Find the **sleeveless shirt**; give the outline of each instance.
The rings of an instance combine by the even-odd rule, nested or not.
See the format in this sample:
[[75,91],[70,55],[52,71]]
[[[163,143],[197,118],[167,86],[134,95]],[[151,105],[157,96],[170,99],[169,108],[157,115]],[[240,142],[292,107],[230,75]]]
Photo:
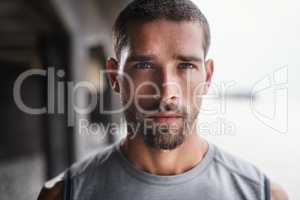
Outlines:
[[163,176],[151,174],[135,168],[125,157],[120,150],[120,143],[110,147],[104,151],[100,152],[81,162],[76,163],[64,172],[65,189],[64,192],[65,199],[80,200],[270,200],[270,184],[267,176],[252,164],[228,153],[209,141],[208,150],[202,160],[193,168],[179,175],[171,175]]

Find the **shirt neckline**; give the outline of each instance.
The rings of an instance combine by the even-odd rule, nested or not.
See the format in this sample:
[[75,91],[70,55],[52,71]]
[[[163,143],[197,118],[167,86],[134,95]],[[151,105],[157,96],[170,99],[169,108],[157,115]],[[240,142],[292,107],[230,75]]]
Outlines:
[[208,149],[202,160],[195,166],[191,169],[181,174],[175,175],[157,175],[153,174],[137,169],[134,167],[132,165],[123,154],[120,148],[121,144],[121,142],[118,143],[115,147],[115,149],[117,153],[118,160],[123,168],[132,176],[137,179],[141,181],[145,182],[149,184],[163,185],[178,184],[188,181],[196,177],[200,174],[204,172],[210,163],[213,159],[215,150],[215,148],[213,144],[207,141],[208,145]]

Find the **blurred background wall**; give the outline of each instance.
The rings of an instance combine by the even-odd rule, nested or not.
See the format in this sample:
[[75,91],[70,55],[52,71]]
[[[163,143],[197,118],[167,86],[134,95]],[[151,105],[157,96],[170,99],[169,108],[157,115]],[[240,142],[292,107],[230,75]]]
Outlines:
[[[118,116],[103,115],[96,110],[88,114],[75,114],[68,104],[68,82],[74,85],[78,82],[90,81],[97,87],[96,95],[102,94],[105,108],[110,108],[116,104],[106,79],[100,80],[99,70],[103,69],[107,55],[112,55],[111,36],[111,27],[117,13],[127,1],[115,0],[106,1],[88,0],[83,1],[73,0],[0,0],[0,27],[1,101],[0,105],[1,109],[0,160],[0,200],[23,199],[36,199],[39,191],[45,181],[57,175],[72,163],[94,151],[116,141],[112,134],[100,140],[88,136],[79,134],[77,127],[81,118],[94,122],[108,123],[112,120],[118,120]],[[34,115],[22,111],[15,101],[13,93],[16,80],[23,73],[32,69],[45,71],[47,76],[35,75],[28,76],[23,82],[20,94],[23,103],[27,106],[33,108],[39,108],[46,107],[47,113]],[[78,107],[87,105],[90,93],[79,88],[74,96],[74,102]]]
[[[35,199],[43,183],[61,172],[72,163],[106,147],[119,140],[122,134],[105,134],[98,129],[88,133],[82,132],[80,127],[94,123],[107,124],[120,121],[120,114],[111,115],[99,113],[98,106],[103,105],[106,110],[119,108],[119,98],[112,92],[105,76],[98,72],[103,70],[106,58],[113,55],[111,33],[111,27],[117,14],[129,1],[118,0],[0,0],[0,64],[1,100],[0,166],[0,199]],[[210,22],[212,34],[212,46],[209,54],[215,61],[215,74],[213,86],[204,104],[204,108],[199,117],[199,134],[234,154],[255,163],[273,179],[283,185],[290,195],[291,199],[300,199],[300,194],[297,188],[300,184],[300,161],[298,116],[300,112],[299,103],[300,95],[298,85],[300,43],[298,38],[300,34],[299,17],[300,4],[293,0],[266,1],[262,2],[257,0],[247,1],[228,0],[224,1],[195,0]],[[32,75],[24,80],[20,94],[23,103],[32,108],[46,108],[46,114],[27,114],[15,102],[14,88],[20,75],[29,72],[44,72],[45,75]],[[79,109],[88,106],[92,100],[92,96],[97,96],[96,108],[89,113],[76,113],[73,109],[72,104]],[[93,87],[78,87],[75,94],[70,94],[70,90],[78,83],[91,83]]]
[[[246,1],[232,0],[219,1],[203,0],[195,0],[210,22],[212,34],[212,45],[208,56],[215,60],[214,87],[210,88],[211,95],[220,97],[218,103],[214,103],[210,98],[206,99],[203,109],[215,111],[200,114],[199,120],[214,127],[219,131],[210,131],[205,137],[232,153],[254,163],[266,173],[272,180],[281,184],[287,191],[291,199],[300,199],[300,193],[298,189],[300,182],[300,176],[298,171],[300,167],[300,147],[299,120],[300,108],[299,104],[300,98],[299,82],[300,64],[299,58],[300,46],[300,25],[299,16],[300,3],[294,0],[267,0],[263,1],[257,0]],[[233,125],[233,131],[226,129],[226,125]]]

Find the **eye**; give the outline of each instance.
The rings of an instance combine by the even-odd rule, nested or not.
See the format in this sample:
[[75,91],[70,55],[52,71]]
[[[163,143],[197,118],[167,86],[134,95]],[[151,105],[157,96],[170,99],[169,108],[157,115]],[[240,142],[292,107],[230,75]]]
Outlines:
[[152,68],[152,64],[147,62],[140,62],[142,63],[138,63],[134,65],[135,68],[140,69],[151,69]]
[[190,63],[181,63],[177,66],[181,69],[194,69],[195,67],[196,66]]

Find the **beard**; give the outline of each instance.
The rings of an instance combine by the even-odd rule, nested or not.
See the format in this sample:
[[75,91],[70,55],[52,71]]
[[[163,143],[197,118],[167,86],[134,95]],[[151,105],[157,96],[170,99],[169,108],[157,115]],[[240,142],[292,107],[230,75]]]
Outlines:
[[146,126],[142,126],[141,128],[144,134],[143,133],[143,138],[146,145],[153,148],[157,149],[168,150],[172,150],[184,143],[186,136],[186,131],[184,131],[184,127],[180,126],[177,125],[179,124],[169,124],[150,122],[152,124],[146,123]]
[[171,111],[181,115],[182,117],[177,119],[175,123],[160,123],[150,118],[146,117],[137,111],[135,107],[129,107],[125,112],[127,123],[131,123],[129,127],[134,129],[128,132],[134,132],[134,136],[141,136],[145,144],[149,147],[157,149],[166,150],[171,150],[175,149],[184,143],[190,131],[189,131],[191,126],[197,117],[197,113],[187,114],[186,109],[177,105],[173,104],[166,104],[163,109],[157,107],[152,105],[150,110],[155,110],[159,112]]

